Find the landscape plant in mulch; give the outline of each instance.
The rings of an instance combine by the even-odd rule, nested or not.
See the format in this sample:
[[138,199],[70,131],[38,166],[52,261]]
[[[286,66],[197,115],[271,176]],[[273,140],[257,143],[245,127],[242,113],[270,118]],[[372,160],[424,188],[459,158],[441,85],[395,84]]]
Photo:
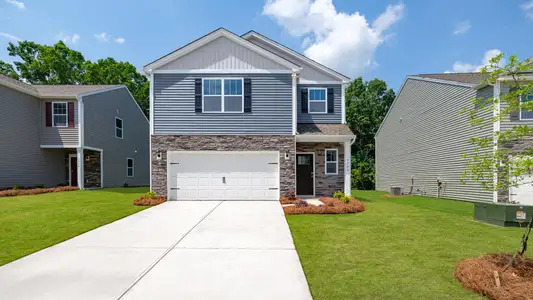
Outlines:
[[34,195],[47,193],[58,192],[72,191],[79,190],[79,188],[78,187],[70,186],[59,186],[61,187],[45,188],[32,188],[24,189],[19,187],[12,189],[4,190],[0,191],[0,197],[22,196],[23,195]]
[[513,254],[489,254],[481,257],[465,259],[456,266],[455,277],[464,287],[477,293],[488,297],[494,300],[520,300],[533,299],[533,259],[525,258],[519,255],[515,257],[513,262]]
[[294,190],[290,190],[282,195],[280,198],[280,202],[282,205],[289,204],[295,204],[296,202],[296,201],[300,200],[300,198],[296,196],[296,192]]
[[[365,209],[364,205],[361,201],[354,198],[350,199],[346,202],[337,198],[329,197],[323,197],[319,200],[325,204],[321,206],[316,206],[307,204],[299,203],[295,203],[295,206],[287,206],[283,207],[284,212],[289,215],[298,214],[342,214],[363,212]],[[300,200],[298,200],[304,202],[306,201]]]
[[134,200],[134,205],[141,206],[154,206],[158,205],[167,201],[166,198],[158,195],[154,192],[149,192],[145,194]]

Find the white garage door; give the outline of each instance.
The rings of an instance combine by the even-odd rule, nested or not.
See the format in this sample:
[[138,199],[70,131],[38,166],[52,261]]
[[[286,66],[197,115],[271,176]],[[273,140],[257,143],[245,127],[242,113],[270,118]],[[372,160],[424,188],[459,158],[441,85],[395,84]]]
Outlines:
[[237,152],[215,151],[197,151],[193,152],[179,151],[171,151],[167,154],[168,186],[169,200],[279,200],[279,152]]

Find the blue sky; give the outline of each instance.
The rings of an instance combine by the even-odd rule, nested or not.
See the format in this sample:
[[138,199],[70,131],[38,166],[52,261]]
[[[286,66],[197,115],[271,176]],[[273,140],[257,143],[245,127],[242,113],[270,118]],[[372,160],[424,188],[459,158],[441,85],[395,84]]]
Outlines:
[[498,50],[508,54],[517,54],[524,58],[532,56],[533,0],[415,0],[411,1],[361,0],[217,0],[173,1],[169,0],[129,1],[0,0],[0,60],[11,61],[5,49],[9,40],[23,39],[48,44],[64,39],[70,47],[82,52],[87,59],[93,60],[110,56],[120,60],[128,61],[139,67],[219,27],[224,27],[240,35],[252,29],[331,66],[353,78],[361,75],[367,80],[377,77],[383,79],[396,91],[407,74],[474,70],[483,63],[483,59]]

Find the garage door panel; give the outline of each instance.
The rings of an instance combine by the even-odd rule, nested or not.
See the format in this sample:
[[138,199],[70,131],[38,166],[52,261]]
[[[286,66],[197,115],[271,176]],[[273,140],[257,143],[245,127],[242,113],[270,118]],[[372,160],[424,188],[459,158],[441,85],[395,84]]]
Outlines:
[[[177,192],[173,198],[174,193],[168,192],[171,200],[278,200],[279,170],[278,160],[279,152],[184,152],[176,151],[167,153],[168,160],[174,164],[168,166],[169,173],[168,178],[176,184]],[[173,188],[170,183],[169,188]]]

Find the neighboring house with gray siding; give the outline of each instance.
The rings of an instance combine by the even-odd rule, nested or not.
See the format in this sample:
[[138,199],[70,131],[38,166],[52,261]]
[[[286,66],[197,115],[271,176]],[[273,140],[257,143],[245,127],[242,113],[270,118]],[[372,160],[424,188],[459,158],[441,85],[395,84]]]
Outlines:
[[143,70],[150,77],[151,147],[151,190],[172,200],[279,200],[279,195],[292,190],[303,196],[330,195],[338,189],[350,194],[350,148],[355,137],[346,125],[344,101],[345,89],[350,79],[264,36],[252,31],[240,36],[220,28],[146,65]]
[[[376,148],[376,190],[389,191],[392,186],[402,187],[404,193],[423,194],[430,196],[469,201],[506,202],[510,200],[527,204],[527,193],[515,191],[504,191],[494,192],[483,188],[473,180],[466,180],[466,185],[460,182],[461,176],[466,169],[466,161],[460,157],[465,153],[473,153],[474,147],[468,140],[474,137],[491,137],[496,127],[503,131],[515,125],[526,125],[533,126],[533,120],[526,120],[519,116],[527,112],[513,112],[494,126],[475,127],[471,125],[466,114],[459,114],[462,108],[472,108],[471,97],[486,99],[506,94],[505,82],[500,88],[500,82],[495,86],[484,84],[481,73],[446,73],[442,74],[426,74],[407,76],[397,96],[375,136]],[[481,116],[487,120],[493,117],[494,111],[486,112]],[[486,148],[481,151],[493,151]]]
[[132,186],[148,185],[149,181],[149,122],[125,86],[85,85],[31,85],[0,75],[0,154],[0,189],[7,188],[17,185],[28,187],[43,185],[49,187],[66,184],[86,188],[121,186],[125,184]]

